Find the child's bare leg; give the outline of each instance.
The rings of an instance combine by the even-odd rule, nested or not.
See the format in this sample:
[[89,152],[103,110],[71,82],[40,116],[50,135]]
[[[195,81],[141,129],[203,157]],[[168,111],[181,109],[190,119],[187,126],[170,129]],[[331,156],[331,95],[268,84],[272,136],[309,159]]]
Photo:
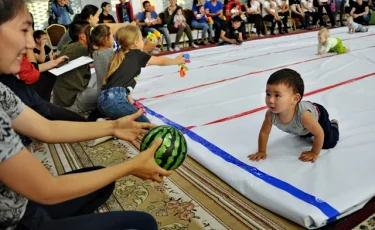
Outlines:
[[132,95],[130,92],[128,95],[128,100],[130,104],[134,104],[134,98],[133,100]]

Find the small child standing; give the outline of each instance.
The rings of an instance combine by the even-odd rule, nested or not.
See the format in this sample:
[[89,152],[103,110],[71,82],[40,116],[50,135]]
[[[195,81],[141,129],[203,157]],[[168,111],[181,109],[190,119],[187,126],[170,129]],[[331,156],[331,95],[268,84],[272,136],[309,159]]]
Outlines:
[[178,8],[174,17],[174,27],[177,28],[181,25],[184,29],[186,26],[186,20],[184,16],[181,8]]
[[368,32],[368,28],[365,27],[360,24],[357,23],[353,21],[353,17],[351,16],[350,15],[347,19],[347,24],[349,31],[350,34],[357,32]]
[[322,105],[306,101],[301,101],[304,93],[304,83],[299,73],[290,69],[281,69],[271,75],[267,82],[266,91],[266,104],[269,109],[267,110],[263,124],[259,134],[258,147],[258,152],[248,156],[251,161],[258,161],[267,157],[266,150],[268,139],[273,125],[285,132],[304,137],[309,137],[314,136],[314,142],[311,150],[302,152],[299,160],[306,162],[310,161],[315,163],[320,153],[321,149],[327,149],[335,147],[339,139],[338,121],[334,119],[330,121],[328,112]]
[[338,54],[342,54],[350,51],[349,49],[344,46],[343,45],[341,39],[337,38],[334,38],[330,37],[330,33],[328,29],[324,28],[320,30],[318,34],[318,42],[319,40],[318,47],[318,54],[322,55],[328,52],[337,52]]
[[[137,26],[131,24],[125,27],[118,29],[115,36],[119,45],[114,55],[109,64],[107,73],[104,78],[104,82],[100,96],[98,98],[98,107],[100,112],[111,119],[117,119],[121,117],[135,113],[142,107],[138,102],[133,100],[131,93],[136,85],[136,77],[141,73],[141,69],[149,65],[157,65],[162,66],[184,64],[186,59],[181,55],[173,59],[162,57],[158,57],[152,56],[145,52],[143,52],[144,42],[141,32]],[[146,116],[143,115],[135,119],[140,122],[149,122]]]

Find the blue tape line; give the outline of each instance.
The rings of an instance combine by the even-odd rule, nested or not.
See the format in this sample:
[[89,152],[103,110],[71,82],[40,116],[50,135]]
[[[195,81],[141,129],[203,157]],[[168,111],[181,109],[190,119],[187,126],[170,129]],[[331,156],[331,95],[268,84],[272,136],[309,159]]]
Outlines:
[[336,220],[336,217],[341,214],[334,208],[327,203],[287,183],[277,178],[271,176],[263,172],[252,166],[250,166],[241,161],[237,159],[231,155],[192,131],[170,120],[146,107],[144,107],[149,114],[161,120],[166,124],[180,130],[184,134],[188,136],[193,140],[199,143],[216,155],[222,158],[226,161],[236,165],[250,173],[254,176],[279,189],[284,191],[301,200],[316,207],[320,210],[329,218],[329,222]]

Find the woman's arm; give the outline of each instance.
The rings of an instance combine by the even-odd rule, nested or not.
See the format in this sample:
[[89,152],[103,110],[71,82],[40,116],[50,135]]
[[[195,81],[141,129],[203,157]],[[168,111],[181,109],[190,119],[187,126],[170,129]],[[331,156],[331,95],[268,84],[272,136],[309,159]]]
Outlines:
[[59,143],[76,142],[99,138],[105,136],[116,136],[122,139],[133,141],[141,134],[148,133],[145,129],[153,127],[153,124],[136,122],[134,120],[142,114],[142,110],[132,115],[114,121],[96,122],[80,122],[58,121],[51,121],[46,119],[28,107],[25,107],[25,109],[16,119],[12,121],[12,127],[18,132],[27,136],[46,143]]
[[69,200],[86,195],[103,187],[120,178],[131,174],[144,179],[150,179],[159,182],[163,181],[163,176],[169,176],[172,171],[167,171],[161,168],[155,163],[154,156],[155,151],[161,144],[160,138],[147,150],[141,153],[136,157],[129,161],[124,162],[117,165],[89,172],[70,174],[56,177],[52,176],[41,163],[36,160],[29,151],[25,148],[6,160],[0,163],[0,181],[16,192],[38,203],[51,205]]

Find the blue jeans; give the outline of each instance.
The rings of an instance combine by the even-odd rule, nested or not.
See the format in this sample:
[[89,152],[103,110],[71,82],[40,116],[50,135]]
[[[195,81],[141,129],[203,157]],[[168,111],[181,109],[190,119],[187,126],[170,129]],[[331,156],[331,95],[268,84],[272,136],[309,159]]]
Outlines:
[[[109,89],[102,91],[98,99],[98,107],[101,113],[108,117],[112,119],[117,119],[129,115],[136,113],[138,109],[128,101],[128,95],[126,89],[122,87],[114,87]],[[145,115],[142,115],[135,120],[141,122],[150,122]]]
[[198,29],[202,29],[202,38],[207,38],[206,35],[208,29],[209,32],[209,36],[207,37],[211,38],[212,36],[212,25],[208,25],[208,23],[199,23],[198,21],[194,20],[193,20],[191,24],[192,27]]

